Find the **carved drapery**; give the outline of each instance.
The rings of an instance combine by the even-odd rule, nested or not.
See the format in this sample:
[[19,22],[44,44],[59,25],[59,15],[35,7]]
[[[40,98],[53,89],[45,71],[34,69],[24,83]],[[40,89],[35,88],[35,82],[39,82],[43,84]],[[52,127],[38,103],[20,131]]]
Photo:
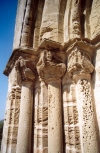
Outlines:
[[81,147],[82,153],[89,152],[87,153],[95,152],[99,152],[98,147],[97,135],[96,128],[95,116],[94,112],[93,103],[93,98],[91,86],[91,81],[90,83],[91,75],[89,75],[93,72],[94,68],[94,67],[89,59],[91,58],[85,53],[86,52],[81,50],[77,47],[72,50],[73,51],[69,54],[68,59],[68,65],[67,70],[69,73],[69,75],[73,77],[73,78],[76,82],[76,94],[78,111],[80,127],[80,131]]
[[37,70],[41,81],[45,81],[48,85],[48,153],[52,153],[53,152],[57,153],[59,152],[63,152],[63,146],[62,139],[63,135],[62,126],[62,114],[61,97],[61,78],[64,74],[66,69],[66,67],[64,63],[59,63],[59,61],[58,60],[54,58],[54,53],[50,51],[46,50],[44,50],[41,54],[39,61],[37,64]]

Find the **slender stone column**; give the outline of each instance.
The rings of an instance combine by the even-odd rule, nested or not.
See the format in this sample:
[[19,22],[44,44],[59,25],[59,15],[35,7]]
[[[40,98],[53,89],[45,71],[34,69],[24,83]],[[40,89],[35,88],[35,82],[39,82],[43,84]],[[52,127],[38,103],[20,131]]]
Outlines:
[[96,126],[95,115],[93,105],[92,91],[91,84],[90,79],[91,81],[91,75],[89,75],[93,72],[94,68],[90,60],[89,61],[89,57],[85,52],[85,50],[83,54],[82,50],[81,50],[76,47],[73,50],[70,54],[68,58],[68,71],[71,76],[72,74],[72,76],[76,83],[77,95],[76,93],[78,111],[79,117],[80,131],[81,147],[82,153],[97,153],[99,152],[98,148],[98,144]]
[[62,121],[62,116],[61,99],[61,80],[60,80],[63,75],[64,75],[66,68],[64,63],[56,63],[56,59],[55,61],[53,55],[50,51],[45,50],[41,55],[41,56],[38,63],[37,64],[37,70],[39,74],[41,79],[45,81],[48,85],[48,153],[63,153],[63,141]]
[[53,81],[48,83],[48,153],[56,153],[60,152],[58,153],[63,153],[63,146],[62,148],[63,144],[62,131],[62,116],[61,95],[61,80],[56,80],[58,81]]
[[17,143],[17,148],[16,153],[20,153],[18,152],[25,153],[30,153],[28,152],[29,150],[29,135],[30,129],[31,119],[30,121],[31,115],[31,103],[33,103],[33,84],[30,82],[26,82],[28,83],[24,83],[22,86],[21,99],[20,113],[19,122],[18,134]]
[[99,152],[98,147],[97,133],[96,128],[95,116],[93,106],[93,102],[91,86],[90,79],[90,74],[85,74],[85,73],[83,74],[74,76],[75,81],[76,79],[77,84],[76,89],[77,87],[77,97],[78,111],[79,115],[80,129],[81,138],[82,148],[82,153],[95,153],[93,152],[97,153]]
[[32,63],[29,62],[31,61],[26,60],[21,57],[19,57],[19,58],[15,65],[16,69],[17,70],[19,75],[18,77],[19,83],[21,83],[22,84],[21,99],[20,109],[19,124],[18,132],[17,145],[16,153],[20,153],[18,152],[25,153],[31,153],[32,146],[31,145],[32,136],[30,134],[32,133],[31,129],[32,131],[32,111],[31,107],[32,109],[33,99],[33,81],[35,77],[32,70],[33,69],[32,67]]

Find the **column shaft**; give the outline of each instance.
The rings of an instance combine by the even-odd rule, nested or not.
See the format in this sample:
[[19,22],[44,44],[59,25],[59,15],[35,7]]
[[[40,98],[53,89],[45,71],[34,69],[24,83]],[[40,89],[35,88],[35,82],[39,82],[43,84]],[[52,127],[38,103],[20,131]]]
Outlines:
[[77,98],[78,108],[80,124],[81,141],[82,145],[82,153],[97,153],[99,152],[98,147],[98,143],[96,129],[95,119],[93,107],[92,101],[92,97],[91,86],[90,81],[85,79],[79,79],[77,83]]
[[31,108],[31,104],[33,101],[33,92],[32,85],[30,84],[26,84],[28,85],[24,85],[22,86],[21,101],[20,111],[19,124],[18,134],[17,145],[17,149],[16,153],[29,153],[29,143],[30,139],[29,141],[30,124]]
[[62,138],[62,115],[61,100],[61,86],[60,81],[56,82],[50,82],[48,85],[48,153],[63,153],[62,146],[63,139]]

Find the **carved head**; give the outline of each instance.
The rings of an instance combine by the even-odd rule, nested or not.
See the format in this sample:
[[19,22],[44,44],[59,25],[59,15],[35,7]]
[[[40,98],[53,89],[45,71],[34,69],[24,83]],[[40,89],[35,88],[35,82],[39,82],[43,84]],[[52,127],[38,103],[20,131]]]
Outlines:
[[46,49],[46,59],[47,61],[51,61],[53,56],[51,52],[52,51],[47,51]]

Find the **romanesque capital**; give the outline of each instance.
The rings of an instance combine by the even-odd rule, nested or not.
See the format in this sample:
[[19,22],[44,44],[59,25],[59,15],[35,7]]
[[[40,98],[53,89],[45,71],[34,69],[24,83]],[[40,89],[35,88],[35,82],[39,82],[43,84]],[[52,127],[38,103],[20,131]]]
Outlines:
[[85,51],[80,49],[76,47],[74,48],[73,49],[69,54],[68,56],[67,67],[67,71],[69,74],[71,76],[76,75],[74,76],[79,75],[77,76],[81,75],[85,75],[85,76],[89,74],[89,75],[93,72],[94,68],[94,67],[91,62],[88,55]]
[[39,60],[36,67],[37,67],[37,70],[41,81],[42,80],[47,82],[50,81],[54,81],[60,79],[64,74],[66,70],[66,67],[64,63],[59,62],[59,60],[55,58],[55,52],[49,50],[45,50],[41,52]]
[[23,58],[21,55],[15,63],[15,68],[17,72],[17,78],[18,84],[21,84],[23,82],[33,82],[34,78],[35,80],[34,70],[34,66],[31,61],[28,60]]

